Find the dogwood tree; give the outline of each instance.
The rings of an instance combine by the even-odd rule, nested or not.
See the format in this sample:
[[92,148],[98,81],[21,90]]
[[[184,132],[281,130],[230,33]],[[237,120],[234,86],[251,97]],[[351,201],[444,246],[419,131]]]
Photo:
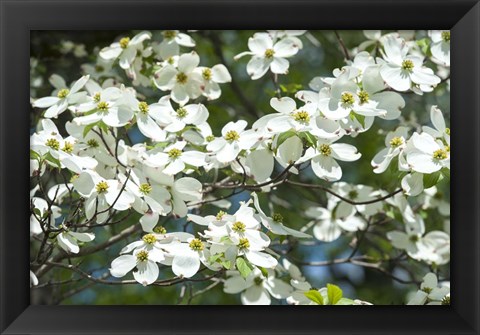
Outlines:
[[[34,303],[264,304],[319,305],[418,304],[449,304],[450,216],[449,196],[450,156],[449,101],[450,31],[363,31],[353,32],[289,30],[247,31],[168,31],[111,32],[106,43],[93,42],[90,48],[65,41],[47,66],[41,54],[32,53],[31,86],[32,124],[30,159],[30,194],[31,290]],[[62,65],[71,52],[78,68]],[[41,32],[32,36],[42,41]]]

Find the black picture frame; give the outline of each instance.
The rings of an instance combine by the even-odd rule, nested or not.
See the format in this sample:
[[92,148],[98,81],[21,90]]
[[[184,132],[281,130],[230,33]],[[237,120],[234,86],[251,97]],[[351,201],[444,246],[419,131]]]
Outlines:
[[[150,1],[0,0],[1,43],[0,170],[0,249],[0,331],[4,334],[212,334],[420,334],[480,334],[479,314],[480,248],[479,193],[480,85],[480,3],[472,0],[449,1],[433,0],[378,1],[374,0],[284,1],[280,0],[242,1],[182,1]],[[454,150],[452,155],[451,202],[451,256],[452,305],[448,307],[389,306],[314,308],[307,306],[267,306],[263,307],[215,306],[29,306],[29,243],[28,234],[29,182],[28,178],[29,120],[29,30],[102,30],[133,29],[141,29],[309,29],[452,29],[451,125]]]

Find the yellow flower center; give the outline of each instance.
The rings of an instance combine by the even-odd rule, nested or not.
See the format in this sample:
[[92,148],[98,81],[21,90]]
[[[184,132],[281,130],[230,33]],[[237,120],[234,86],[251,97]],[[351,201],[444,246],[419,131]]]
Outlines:
[[274,213],[272,217],[272,219],[276,222],[280,223],[283,222],[283,217],[282,215],[278,213]]
[[446,134],[449,135],[450,135],[450,128],[446,128],[445,131]]
[[205,138],[207,142],[211,142],[216,138],[212,135],[209,135]]
[[96,103],[100,102],[101,96],[101,94],[99,93],[95,93],[93,97],[94,102],[98,102]]
[[443,297],[441,301],[441,305],[450,305],[451,303],[450,296],[446,296],[444,297]]
[[264,280],[260,277],[256,277],[254,280],[255,285],[259,285],[258,286],[262,285],[263,281]]
[[241,249],[248,249],[250,247],[250,243],[248,239],[246,238],[240,238],[238,246]]
[[162,226],[158,226],[153,229],[153,230],[155,233],[162,234],[166,234],[167,232],[166,228]]
[[218,221],[222,220],[224,215],[226,214],[225,212],[220,210],[217,214],[216,216],[216,220]]
[[57,97],[59,98],[63,98],[67,97],[67,95],[71,92],[67,89],[62,89],[57,93]]
[[147,251],[143,250],[142,250],[136,254],[137,260],[141,262],[145,262],[149,259],[148,258],[149,253]]
[[431,293],[432,289],[432,288],[429,287],[425,287],[421,289],[423,291],[428,294]]
[[332,151],[330,146],[327,144],[321,144],[319,148],[319,152],[324,156],[330,156]]
[[163,35],[165,39],[172,39],[176,37],[177,33],[176,31],[172,30],[167,30],[163,32]]
[[369,94],[365,91],[363,90],[359,92],[358,95],[360,103],[361,104],[363,104],[369,102]]
[[203,243],[200,239],[196,238],[192,240],[189,245],[190,248],[195,251],[200,251],[204,249],[204,245]]
[[55,150],[59,150],[60,146],[59,140],[52,138],[46,141],[45,145]]
[[127,48],[128,45],[130,41],[130,38],[129,37],[125,37],[121,39],[120,39],[119,43],[121,48],[123,49]]
[[104,112],[108,110],[109,106],[108,102],[103,101],[99,101],[97,105],[97,109]]
[[70,179],[70,183],[73,183],[77,178],[78,180],[79,175],[80,174],[73,174],[71,178]]
[[446,42],[450,42],[450,31],[443,31],[441,34],[441,36],[443,40],[444,41]]
[[243,223],[239,221],[238,221],[233,224],[232,229],[233,230],[238,233],[243,232],[245,232],[246,228],[246,225]]
[[168,153],[168,156],[173,159],[175,159],[181,156],[182,152],[182,151],[176,148],[171,149]]
[[176,113],[179,118],[183,118],[187,116],[188,113],[186,109],[182,107],[177,109]]
[[355,190],[351,190],[348,194],[349,199],[354,200],[358,197],[358,192]]
[[182,84],[182,85],[186,83],[188,79],[188,77],[185,73],[181,72],[180,72],[176,75],[176,79],[177,83]]
[[446,150],[441,149],[437,149],[433,154],[433,158],[439,160],[443,160],[447,158],[448,157],[447,154]]
[[202,71],[202,77],[206,80],[208,81],[211,80],[212,76],[212,72],[211,69],[207,68]]
[[96,148],[100,145],[99,144],[97,140],[93,139],[89,139],[87,142],[87,145],[88,143],[89,147]]
[[138,107],[141,113],[146,114],[148,114],[149,108],[148,104],[145,102],[139,102]]
[[272,49],[268,49],[264,52],[266,53],[264,54],[267,59],[273,58],[273,57],[275,53],[276,52]]
[[100,193],[105,193],[108,189],[109,187],[106,181],[101,181],[96,185],[96,189],[97,193],[102,194]]
[[156,237],[152,234],[148,234],[144,236],[143,236],[142,240],[146,243],[152,245],[157,241]]
[[293,114],[293,116],[295,121],[306,124],[310,122],[310,115],[305,111],[299,111]]
[[355,101],[354,98],[353,94],[349,93],[350,92],[346,92],[341,95],[341,102],[346,105],[353,105]]
[[67,153],[72,153],[74,148],[73,144],[69,142],[65,142],[63,147],[62,150],[63,151]]
[[409,61],[408,59],[403,61],[401,66],[402,68],[403,69],[410,72],[412,71],[414,67],[414,63],[410,60]]
[[240,137],[240,136],[237,131],[233,130],[231,130],[227,132],[224,138],[228,141],[232,142],[233,141],[238,141]]
[[152,190],[152,186],[150,184],[146,183],[142,183],[139,187],[139,191],[145,195],[148,195]]
[[401,146],[403,143],[403,138],[399,137],[395,137],[391,139],[389,143],[390,143],[390,146],[395,148]]

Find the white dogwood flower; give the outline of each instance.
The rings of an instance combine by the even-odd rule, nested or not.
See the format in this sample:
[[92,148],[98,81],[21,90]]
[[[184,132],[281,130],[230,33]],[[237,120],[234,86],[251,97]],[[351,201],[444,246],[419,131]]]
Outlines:
[[211,68],[205,67],[198,67],[194,70],[201,75],[202,81],[201,86],[202,94],[210,100],[218,99],[221,94],[221,90],[219,84],[227,83],[232,81],[230,74],[227,69],[223,64],[217,64]]
[[155,118],[160,124],[164,125],[164,130],[168,132],[175,133],[183,130],[188,125],[192,125],[197,126],[206,122],[209,115],[207,108],[202,104],[191,104],[182,106],[176,109],[173,108],[170,100],[170,96],[164,96],[156,103],[150,105],[150,109],[155,112]]
[[329,181],[336,181],[341,179],[342,175],[342,170],[336,161],[337,160],[349,162],[358,160],[361,156],[361,155],[355,147],[349,144],[339,143],[333,143],[334,141],[319,140],[317,146],[308,148],[304,156],[298,161],[301,162],[311,160],[312,171],[320,178]]
[[200,167],[206,165],[206,154],[195,150],[184,151],[187,142],[183,141],[179,141],[166,147],[164,151],[150,156],[147,164],[154,166],[164,166],[163,173],[169,175],[174,175],[184,170],[187,165],[195,167]]
[[254,145],[257,140],[257,137],[254,131],[249,130],[245,131],[247,126],[247,122],[243,120],[240,120],[235,122],[231,121],[222,128],[222,137],[219,137],[208,143],[207,148],[208,151],[214,153],[217,160],[221,163],[229,163],[236,159],[241,150],[249,149]]
[[192,237],[188,238],[187,243],[171,243],[162,247],[169,252],[173,257],[171,265],[172,265],[172,271],[178,276],[188,278],[192,277],[199,271],[201,263],[208,265],[209,254],[206,243],[200,239]]
[[271,305],[271,297],[278,299],[286,299],[292,291],[290,285],[275,277],[275,272],[272,270],[267,270],[268,276],[264,277],[260,270],[254,269],[247,278],[244,279],[238,272],[228,272],[231,276],[224,282],[224,292],[230,294],[236,294],[241,293],[241,300],[243,305]]
[[135,199],[133,195],[124,189],[122,184],[118,180],[102,178],[99,174],[93,171],[83,171],[78,177],[74,178],[72,182],[76,191],[81,195],[86,198],[85,205],[85,214],[88,220],[92,219],[94,215],[97,215],[97,222],[104,222],[107,218],[109,214],[107,210],[110,206],[113,208],[121,211],[126,210],[131,207]]
[[134,278],[136,281],[144,286],[150,285],[158,279],[159,271],[157,263],[158,258],[158,253],[149,252],[145,249],[134,250],[133,255],[122,255],[113,260],[111,264],[110,272],[113,276],[118,278],[123,277],[129,272],[135,268],[137,269],[133,273]]
[[420,288],[409,301],[406,305],[450,305],[450,287],[446,285],[439,285],[437,277],[434,273],[430,272],[425,275],[421,284]]
[[126,37],[121,38],[118,42],[113,43],[108,47],[103,48],[99,53],[99,57],[105,60],[114,62],[118,57],[120,67],[124,69],[129,69],[134,61],[138,51],[143,49],[143,42],[151,38],[151,33],[147,31],[143,31],[132,38]]
[[414,221],[408,222],[405,225],[406,233],[398,231],[392,231],[387,233],[388,238],[394,247],[406,251],[410,257],[420,261],[424,261],[430,264],[434,263],[439,265],[448,263],[450,256],[450,236],[444,232],[440,231],[432,231],[426,234],[425,233],[425,225],[423,219],[418,215]]
[[188,34],[182,33],[177,30],[166,30],[162,32],[163,38],[162,42],[158,46],[153,48],[158,52],[162,60],[167,60],[171,57],[179,55],[180,51],[180,46],[189,47],[195,47],[195,42]]
[[413,85],[418,85],[422,91],[427,91],[422,86],[430,87],[435,86],[440,83],[440,78],[435,75],[431,69],[424,66],[422,57],[408,54],[409,48],[403,40],[403,39],[392,37],[390,37],[385,40],[384,47],[385,54],[384,58],[386,63],[382,65],[380,72],[381,76],[390,87],[398,91],[405,92],[412,88]]
[[90,242],[94,240],[95,236],[93,233],[87,233],[75,232],[70,230],[66,228],[63,228],[63,231],[56,236],[57,242],[60,247],[67,252],[75,254],[79,252],[80,250],[79,246],[79,242]]
[[438,64],[449,67],[450,65],[450,31],[446,30],[431,30],[428,32],[432,42],[430,46],[430,50],[432,54],[432,61]]
[[411,138],[412,149],[407,151],[406,159],[413,171],[427,174],[436,172],[443,168],[450,168],[450,150],[449,146],[445,146],[438,143],[432,136],[427,133],[417,134],[419,133],[414,133]]
[[[79,125],[87,125],[102,121],[107,125],[113,127],[119,127],[124,126],[132,120],[134,113],[132,109],[127,105],[125,105],[123,99],[125,92],[118,88],[114,87],[109,87],[95,94],[89,102],[79,105],[76,111],[78,113],[87,113],[87,114],[83,116],[79,116],[73,119],[73,122]],[[90,111],[95,111],[92,113],[88,113]]]
[[249,51],[243,52],[235,56],[235,61],[246,55],[251,55],[253,56],[247,65],[247,71],[253,80],[259,79],[270,69],[275,74],[285,74],[288,72],[289,64],[287,58],[294,56],[302,48],[302,44],[298,38],[286,37],[275,43],[271,36],[267,33],[256,33],[254,36],[249,38],[248,43]]
[[202,93],[200,86],[201,86],[202,78],[200,74],[194,71],[201,61],[197,53],[192,52],[190,53],[182,54],[179,58],[177,67],[169,64],[166,65],[155,73],[154,80],[155,85],[162,91],[171,91],[171,99],[183,106],[191,99],[199,97]]
[[283,217],[279,213],[275,213],[269,218],[263,211],[260,206],[258,195],[253,191],[252,196],[254,200],[254,205],[259,214],[260,219],[263,225],[270,231],[275,234],[280,235],[289,235],[300,238],[311,238],[312,236],[296,230],[288,227],[284,225],[283,221]]
[[422,130],[437,139],[444,139],[449,146],[450,144],[450,128],[446,127],[445,119],[441,110],[435,105],[431,107],[430,114],[430,119],[434,128],[427,126],[422,126]]
[[350,212],[346,213],[339,213],[333,211],[337,205],[336,201],[329,200],[327,208],[319,207],[311,207],[305,212],[306,216],[312,219],[311,223],[316,223],[313,229],[313,233],[316,239],[326,242],[331,242],[339,238],[343,231],[349,232],[353,232],[364,229],[366,227],[366,223],[358,217],[354,215]]
[[48,108],[45,113],[43,117],[50,118],[55,118],[66,110],[70,105],[74,105],[82,101],[82,99],[86,97],[86,92],[79,92],[83,87],[89,79],[88,75],[80,78],[72,85],[70,89],[64,88],[59,90],[56,97],[52,96],[38,99],[33,102],[33,107],[42,108]]
[[394,131],[388,133],[385,139],[385,144],[386,148],[383,149],[375,155],[370,164],[374,167],[374,172],[378,174],[385,172],[394,158],[401,154],[406,147],[406,144],[408,136],[408,127],[399,127]]
[[270,100],[271,107],[279,113],[268,114],[260,119],[267,121],[265,126],[268,131],[275,134],[281,133],[292,129],[293,130],[299,132],[316,130],[316,126],[315,119],[318,113],[314,104],[308,103],[297,109],[296,102],[291,98],[287,97],[277,98],[275,97]]

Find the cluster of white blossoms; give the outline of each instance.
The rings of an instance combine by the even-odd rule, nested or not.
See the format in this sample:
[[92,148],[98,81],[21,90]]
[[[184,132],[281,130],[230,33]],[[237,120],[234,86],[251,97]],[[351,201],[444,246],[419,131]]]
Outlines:
[[302,41],[297,37],[305,34],[304,30],[289,30],[281,31],[271,30],[268,32],[263,32],[255,33],[253,37],[249,38],[248,45],[250,51],[246,51],[236,55],[234,59],[237,60],[244,56],[251,55],[252,57],[247,65],[247,71],[252,80],[258,79],[264,76],[269,70],[274,74],[287,74],[290,65],[287,59],[296,55],[303,46]]
[[[222,96],[221,85],[233,81],[226,64],[202,64],[193,39],[185,33],[171,29],[160,34],[144,31],[132,37],[126,36],[100,50],[97,65],[85,64],[83,76],[69,86],[58,74],[49,77],[54,90],[50,96],[32,100],[32,104],[43,116],[31,137],[30,175],[36,186],[31,191],[30,231],[33,238],[42,239],[70,254],[80,254],[82,246],[95,240],[93,229],[108,229],[113,220],[137,214],[141,238],[124,246],[119,256],[111,261],[110,274],[118,279],[132,272],[133,278],[142,285],[151,285],[161,278],[161,271],[171,271],[177,279],[188,279],[205,270],[221,276],[225,294],[239,294],[242,304],[271,304],[273,298],[294,305],[359,305],[371,303],[343,298],[341,288],[331,284],[318,290],[313,288],[290,259],[271,245],[282,246],[291,239],[312,239],[326,242],[368,231],[373,217],[395,217],[394,212],[404,216],[397,222],[405,229],[387,231],[384,235],[394,248],[417,261],[436,266],[447,264],[450,258],[449,233],[432,229],[427,233],[422,215],[408,203],[408,199],[423,200],[423,212],[438,206],[441,215],[449,217],[449,204],[438,198],[435,186],[450,175],[450,130],[439,107],[431,106],[431,126],[414,129],[405,123],[385,136],[385,147],[373,157],[358,151],[351,140],[369,130],[378,118],[385,123],[401,119],[406,103],[402,93],[409,91],[419,95],[433,91],[442,81],[426,60],[447,69],[450,62],[450,32],[431,31],[428,52],[422,51],[422,45],[399,33],[366,32],[369,41],[359,47],[354,57],[330,76],[312,78],[308,90],[301,90],[292,95],[270,97],[270,110],[250,125],[244,119],[234,119],[214,130],[209,122],[215,117],[208,104]],[[271,71],[274,82],[290,71],[289,59],[302,50],[305,31],[273,30],[254,34],[248,41],[249,51],[236,55],[235,60],[248,54],[247,74],[255,81]],[[259,193],[272,193],[291,176],[322,180],[324,184],[312,184],[327,191],[326,203],[308,207],[302,217],[311,221],[298,231],[298,222],[287,222],[270,204],[262,209]],[[354,162],[368,156],[375,174],[394,168],[400,188],[391,192],[371,186],[350,184],[342,181],[345,170],[355,169]],[[220,211],[214,216],[203,210],[203,204],[210,203],[224,209],[231,205],[226,196],[215,198],[211,193],[216,190],[237,188],[254,192],[232,213]],[[429,276],[414,300],[431,303],[446,300],[446,295]],[[44,188],[41,181],[50,174],[62,175],[65,182]],[[166,232],[162,218],[184,219],[176,231]],[[141,140],[132,141],[129,136],[131,129],[138,130]],[[123,82],[117,68],[124,70],[131,84]],[[154,98],[143,94],[142,88],[154,88]],[[35,273],[31,272],[31,285],[39,284]],[[62,128],[54,123],[61,118],[67,120]],[[312,235],[305,232],[313,227]]]
[[421,133],[415,132],[410,137],[408,128],[404,127],[399,127],[394,131],[388,133],[385,139],[385,148],[375,155],[371,163],[374,168],[374,173],[381,173],[385,172],[393,160],[398,164],[398,170],[405,173],[401,183],[406,195],[416,196],[423,192],[424,188],[428,188],[434,186],[439,179],[445,177],[449,178],[450,174],[450,128],[447,127],[442,113],[436,106],[432,106],[430,113],[431,122],[434,128],[424,126]]
[[408,301],[407,305],[451,305],[450,296],[450,281],[444,281],[439,283],[437,277],[434,273],[430,272],[425,275],[418,291],[412,295],[412,298]]

